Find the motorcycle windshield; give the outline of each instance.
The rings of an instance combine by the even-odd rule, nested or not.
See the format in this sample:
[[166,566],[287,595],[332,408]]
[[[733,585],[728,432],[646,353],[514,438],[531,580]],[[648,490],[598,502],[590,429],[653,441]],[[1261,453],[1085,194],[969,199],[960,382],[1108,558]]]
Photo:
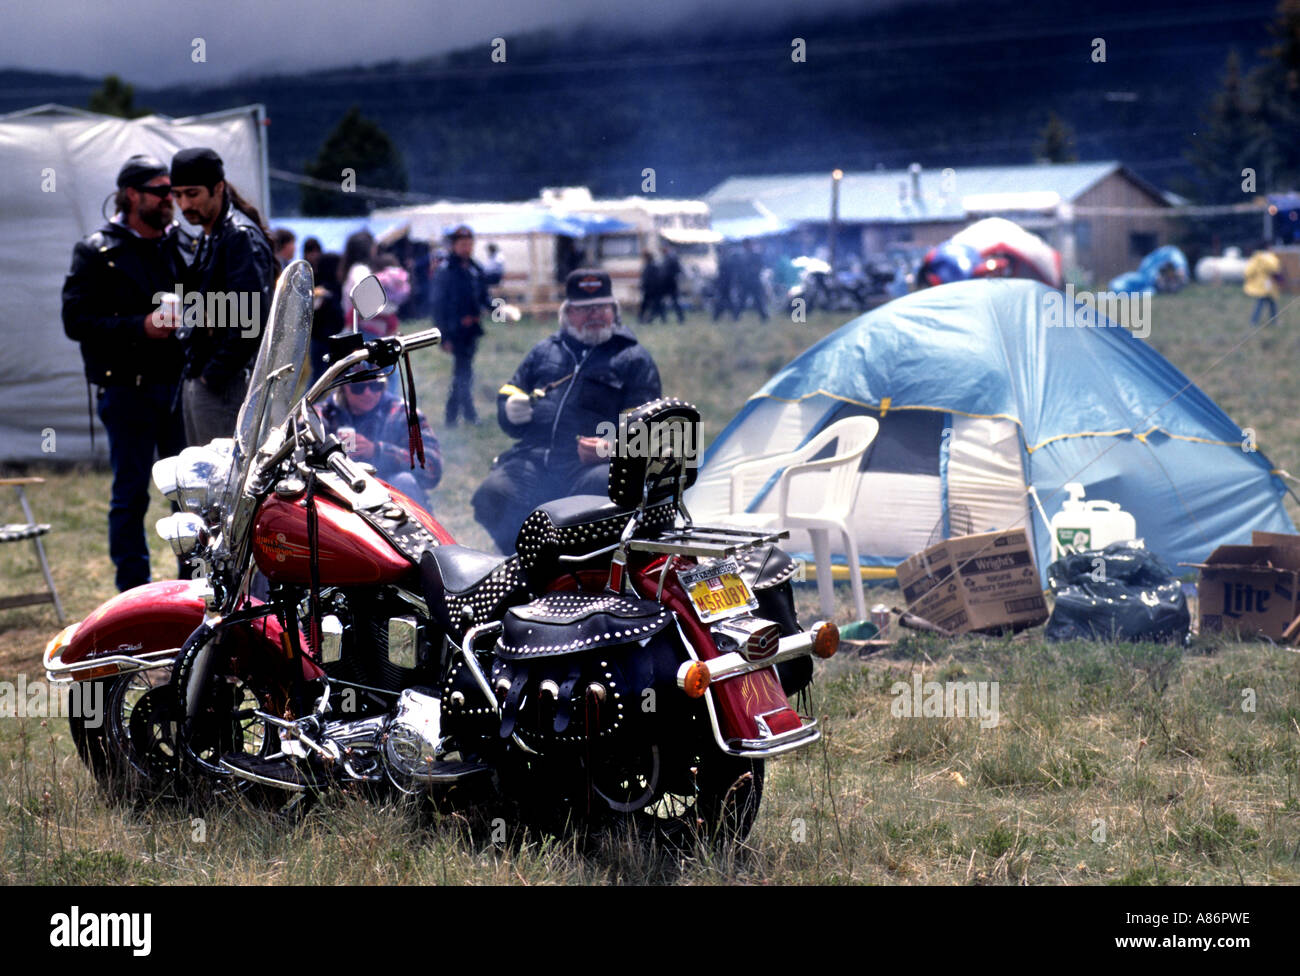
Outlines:
[[290,264],[281,274],[274,294],[266,328],[250,381],[248,392],[237,421],[236,442],[241,460],[253,456],[272,429],[282,423],[292,407],[304,394],[307,386],[310,339],[313,311],[312,294],[314,282],[310,265],[303,259]]
[[237,420],[233,462],[223,505],[226,516],[224,523],[224,548],[240,563],[247,549],[247,537],[254,513],[253,504],[245,492],[257,452],[274,429],[282,423],[306,391],[309,378],[310,339],[313,314],[313,277],[310,265],[303,259],[286,266],[279,278],[245,399]]

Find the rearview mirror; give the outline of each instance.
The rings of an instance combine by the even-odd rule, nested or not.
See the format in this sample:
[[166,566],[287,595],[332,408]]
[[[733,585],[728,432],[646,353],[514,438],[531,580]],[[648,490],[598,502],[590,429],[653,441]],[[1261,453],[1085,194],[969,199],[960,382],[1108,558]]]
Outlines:
[[351,291],[350,296],[352,304],[360,319],[371,319],[380,313],[388,301],[382,285],[374,275],[369,275],[358,283]]

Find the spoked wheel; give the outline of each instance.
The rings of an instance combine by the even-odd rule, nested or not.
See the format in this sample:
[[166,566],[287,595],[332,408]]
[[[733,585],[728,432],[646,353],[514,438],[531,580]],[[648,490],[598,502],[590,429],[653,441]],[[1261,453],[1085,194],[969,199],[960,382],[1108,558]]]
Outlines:
[[228,753],[242,753],[263,758],[279,750],[278,737],[255,712],[263,707],[260,699],[247,683],[234,675],[216,676],[209,688],[204,706],[195,716],[189,728],[188,749],[209,774],[223,776],[219,758]]
[[233,753],[264,759],[280,754],[281,748],[277,730],[255,714],[265,706],[261,695],[245,680],[233,675],[215,675],[209,683],[198,711],[187,724],[177,723],[180,739],[178,754],[180,767],[192,794],[202,801],[243,797],[262,806],[281,807],[297,795],[256,784],[232,774],[220,765],[222,757]]
[[164,675],[157,672],[144,672],[131,676],[135,680],[119,682],[108,702],[109,723],[108,736],[115,755],[122,758],[121,772],[133,794],[146,798],[160,797],[173,792],[178,766],[175,744],[172,737],[175,701]]
[[629,823],[668,843],[681,844],[694,838],[719,850],[741,846],[753,828],[761,801],[764,772],[763,760],[747,760],[710,752],[673,778],[668,771],[679,766],[653,743],[629,755],[592,762],[589,768],[593,804],[604,804],[592,814],[604,814],[607,819]]
[[746,759],[718,754],[705,757],[696,768],[696,796],[695,813],[699,829],[704,837],[719,846],[740,845],[746,840],[755,822],[761,802],[765,763],[760,759]]
[[101,689],[82,699],[102,702],[102,715],[90,716],[83,714],[69,718],[72,732],[79,754],[110,798],[117,800],[147,801],[170,795],[178,765],[171,730],[173,696],[168,692],[166,671],[155,669],[97,681]]
[[628,814],[640,811],[653,804],[659,797],[661,773],[660,751],[658,745],[652,744],[627,756],[609,756],[593,762],[590,768],[590,779],[594,803],[602,803],[614,814]]

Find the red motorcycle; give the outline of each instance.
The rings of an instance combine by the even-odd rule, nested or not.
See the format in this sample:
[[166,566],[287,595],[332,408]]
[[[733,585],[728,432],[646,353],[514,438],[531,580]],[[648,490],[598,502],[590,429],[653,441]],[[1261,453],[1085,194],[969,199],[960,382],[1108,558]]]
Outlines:
[[[694,479],[695,407],[666,398],[623,413],[611,460],[608,497],[574,496],[540,506],[521,525],[515,555],[500,557],[459,546],[428,512],[348,458],[312,407],[336,385],[396,369],[414,403],[409,353],[438,341],[438,330],[368,341],[356,334],[337,338],[330,369],[304,394],[312,304],[311,268],[299,260],[282,274],[234,440],[192,448],[155,466],[155,482],[183,511],[158,523],[175,550],[202,565],[201,579],[151,583],[119,595],[48,643],[44,664],[51,681],[104,681],[107,713],[98,725],[73,717],[72,730],[82,757],[110,791],[132,797],[162,790],[263,788],[306,797],[343,782],[368,782],[410,794],[481,781],[534,810],[564,809],[583,819],[639,816],[747,835],[760,803],[764,759],[816,742],[820,731],[787,700],[812,680],[812,656],[830,657],[839,645],[834,623],[798,627],[790,582],[795,566],[772,535],[693,525],[681,496]],[[369,280],[352,295],[361,315],[384,296]],[[411,406],[412,457],[422,450]]]

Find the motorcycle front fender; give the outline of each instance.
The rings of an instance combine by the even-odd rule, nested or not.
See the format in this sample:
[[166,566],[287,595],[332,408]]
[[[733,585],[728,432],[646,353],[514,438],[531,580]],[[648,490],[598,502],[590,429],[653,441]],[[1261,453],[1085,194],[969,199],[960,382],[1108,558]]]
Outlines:
[[[151,583],[117,594],[81,621],[65,628],[47,644],[43,661],[48,680],[58,682],[91,680],[159,667],[169,667],[188,638],[204,622],[206,582],[202,580],[166,580]],[[253,649],[282,655],[284,631],[273,614],[241,628],[241,639]],[[304,660],[304,677],[313,677],[320,672],[312,662]]]
[[167,580],[146,584],[123,592],[104,603],[81,621],[68,626],[48,643],[45,650],[44,663],[48,679],[57,682],[90,680],[170,664],[177,650],[202,621],[205,608],[204,596],[205,584],[203,580]]

